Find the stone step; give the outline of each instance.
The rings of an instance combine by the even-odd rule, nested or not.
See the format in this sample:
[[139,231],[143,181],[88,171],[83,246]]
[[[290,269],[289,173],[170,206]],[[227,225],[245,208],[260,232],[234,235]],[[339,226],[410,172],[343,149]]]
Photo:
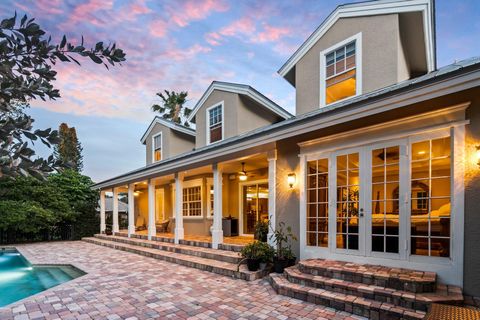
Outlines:
[[269,280],[275,291],[279,294],[321,305],[333,308],[337,310],[344,311],[368,318],[373,320],[386,319],[400,319],[404,320],[423,319],[426,313],[423,311],[415,311],[414,309],[397,306],[387,302],[381,302],[357,296],[334,292],[322,289],[310,287],[290,282],[287,279],[284,274],[272,274],[269,275]]
[[[207,248],[211,248],[211,242],[194,240],[183,239],[179,241],[180,244],[198,247]],[[227,244],[219,244],[219,249],[229,251],[240,252],[244,245],[232,244]],[[172,237],[156,236],[152,236],[152,241],[164,242],[169,243],[174,243],[174,238]],[[139,239],[148,240],[148,236],[141,234],[132,234],[130,238],[135,238]],[[124,232],[117,232],[114,236],[128,237],[128,233]]]
[[205,258],[237,264],[243,259],[238,253],[230,251],[199,247],[195,247],[181,244],[178,245],[171,243],[134,238],[130,238],[119,236],[110,236],[98,234],[94,236],[99,239],[108,240],[123,243],[156,249],[183,254]]
[[421,293],[416,293],[360,283],[314,275],[307,273],[302,273],[297,266],[285,269],[285,277],[289,282],[309,287],[326,290],[332,292],[355,296],[377,301],[389,303],[393,305],[416,310],[428,311],[429,306],[433,303],[460,304],[463,302],[463,296],[461,288],[453,286],[437,285],[437,289],[435,292]]
[[83,238],[82,240],[90,243],[104,246],[119,250],[130,252],[181,265],[236,278],[251,281],[264,277],[268,272],[261,270],[254,272],[248,271],[246,264],[241,264],[239,271],[237,271],[237,264],[220,261],[204,258],[178,253],[165,251],[157,249],[144,247],[107,240],[100,239],[93,237],[88,238]]
[[434,292],[436,288],[436,273],[389,267],[375,265],[361,264],[333,260],[319,259],[307,259],[299,262],[298,267],[301,272],[323,277],[343,280],[371,285],[416,293],[429,292]]

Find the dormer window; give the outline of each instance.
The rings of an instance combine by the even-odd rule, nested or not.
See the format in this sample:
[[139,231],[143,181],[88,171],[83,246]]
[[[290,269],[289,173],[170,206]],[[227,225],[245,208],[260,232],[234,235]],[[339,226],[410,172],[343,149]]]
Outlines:
[[211,107],[207,109],[207,144],[213,143],[219,141],[223,139],[223,102],[219,104]]
[[361,34],[357,35],[339,44],[322,52],[321,54],[322,66],[321,89],[321,106],[325,106],[335,102],[343,100],[360,94],[361,88],[360,84],[361,80],[360,56],[361,44],[360,40]]
[[156,162],[162,160],[162,133],[158,133],[158,134],[152,137],[153,158],[153,162]]

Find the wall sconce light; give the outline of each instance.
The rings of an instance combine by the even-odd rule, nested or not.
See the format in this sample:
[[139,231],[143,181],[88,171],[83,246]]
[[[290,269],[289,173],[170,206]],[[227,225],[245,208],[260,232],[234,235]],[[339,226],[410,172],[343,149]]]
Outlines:
[[289,175],[288,173],[287,180],[288,184],[290,188],[294,188],[293,187],[296,181],[296,177],[295,173],[290,173]]
[[477,145],[476,148],[476,155],[477,165],[480,166],[480,145]]

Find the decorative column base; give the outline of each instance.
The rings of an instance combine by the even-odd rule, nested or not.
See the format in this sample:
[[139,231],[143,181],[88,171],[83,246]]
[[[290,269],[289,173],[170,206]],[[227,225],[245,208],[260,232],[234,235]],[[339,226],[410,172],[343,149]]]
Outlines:
[[175,244],[179,244],[179,241],[184,239],[184,228],[175,228],[174,231],[174,240]]
[[152,240],[152,238],[156,236],[156,227],[154,224],[153,227],[149,225],[148,228],[148,240]]
[[131,235],[135,234],[135,226],[133,225],[129,225],[128,228],[128,237],[131,237]]
[[101,224],[100,228],[100,232],[101,234],[105,234],[106,232],[106,224]]
[[112,230],[112,232],[115,236],[115,233],[119,233],[119,226],[117,225],[113,225]]
[[219,244],[222,244],[223,242],[223,230],[219,229],[221,230],[212,230],[212,248],[214,249],[218,249]]

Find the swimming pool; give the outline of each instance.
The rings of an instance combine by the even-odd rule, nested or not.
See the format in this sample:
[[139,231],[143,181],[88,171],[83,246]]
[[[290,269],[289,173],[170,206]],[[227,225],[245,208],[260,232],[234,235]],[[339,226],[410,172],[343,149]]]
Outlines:
[[56,266],[50,265],[32,266],[16,249],[4,248],[0,248],[0,307],[1,307],[45,290],[78,277],[84,275],[84,272],[70,265],[60,265]]

